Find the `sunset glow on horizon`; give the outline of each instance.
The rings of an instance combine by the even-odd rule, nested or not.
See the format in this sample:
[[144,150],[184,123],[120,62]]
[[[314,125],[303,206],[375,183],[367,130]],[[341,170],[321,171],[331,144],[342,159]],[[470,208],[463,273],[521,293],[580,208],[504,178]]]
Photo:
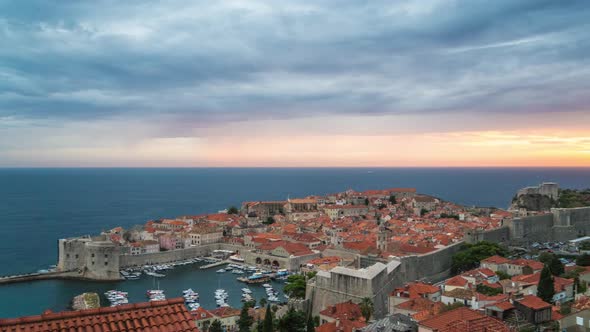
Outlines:
[[345,0],[337,9],[328,2],[270,1],[230,1],[216,2],[174,1],[146,3],[103,1],[75,3],[33,1],[36,5],[0,3],[0,36],[5,46],[0,51],[0,167],[506,167],[590,167],[590,38],[590,4],[586,2],[486,1],[411,0],[395,2],[377,1],[366,3]]

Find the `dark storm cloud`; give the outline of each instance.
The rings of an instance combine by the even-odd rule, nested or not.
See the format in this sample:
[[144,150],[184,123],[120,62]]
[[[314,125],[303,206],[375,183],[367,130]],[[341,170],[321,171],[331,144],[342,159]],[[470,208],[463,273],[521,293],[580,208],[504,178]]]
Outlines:
[[590,5],[587,1],[419,1],[389,2],[295,2],[93,1],[0,1],[0,116],[28,119],[94,119],[112,116],[171,115],[166,118],[191,119],[206,122],[270,118],[308,117],[320,114],[378,114],[424,112],[551,112],[584,110],[589,101],[590,73],[588,68]]

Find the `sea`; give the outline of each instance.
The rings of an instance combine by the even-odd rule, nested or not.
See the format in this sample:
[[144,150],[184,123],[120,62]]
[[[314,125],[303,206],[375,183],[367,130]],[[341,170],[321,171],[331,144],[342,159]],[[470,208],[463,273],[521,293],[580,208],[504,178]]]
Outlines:
[[[277,200],[316,194],[336,193],[350,189],[361,190],[397,187],[415,187],[420,192],[465,205],[507,208],[517,189],[547,181],[557,182],[563,188],[590,188],[590,168],[48,168],[14,169],[0,169],[0,275],[10,275],[46,269],[57,261],[57,239],[97,233],[118,226],[129,227],[152,219],[214,212],[252,200]],[[202,270],[196,265],[187,265],[166,273],[168,277],[157,279],[145,277],[139,280],[110,283],[100,282],[52,280],[0,285],[0,319],[39,314],[48,309],[55,311],[66,310],[74,296],[84,292],[103,292],[110,289],[127,290],[131,302],[145,302],[147,289],[159,288],[165,290],[167,298],[180,296],[182,289],[191,288],[200,293],[202,306],[211,309],[215,307],[213,294],[216,288],[228,289],[230,305],[240,307],[240,289],[245,286],[235,280],[236,275],[229,273],[215,273],[216,269]],[[260,286],[252,286],[255,296],[258,300],[265,293]],[[274,284],[275,289],[282,290],[283,284]]]

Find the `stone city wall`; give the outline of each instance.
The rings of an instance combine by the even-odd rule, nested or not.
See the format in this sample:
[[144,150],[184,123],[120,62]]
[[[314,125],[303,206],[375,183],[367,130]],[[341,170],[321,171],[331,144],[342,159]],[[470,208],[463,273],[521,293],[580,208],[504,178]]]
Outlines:
[[464,240],[469,243],[476,243],[482,241],[486,241],[496,243],[505,243],[509,241],[510,237],[510,229],[507,225],[499,228],[491,230],[484,231],[474,230],[470,230],[465,233]]
[[540,241],[549,241],[553,240],[552,228],[553,226],[553,214],[546,214],[542,215],[532,216],[517,218],[506,222],[510,230],[510,241],[517,244],[522,243],[526,243]]
[[229,250],[243,252],[249,249],[243,246],[222,243],[215,243],[190,248],[166,251],[154,253],[150,253],[135,255],[120,255],[120,267],[123,268],[135,266],[140,266],[148,264],[159,264],[201,257],[210,256],[214,250]]
[[395,258],[386,264],[379,263],[367,268],[358,270],[346,269],[358,272],[342,273],[344,268],[336,268],[326,272],[321,272],[309,282],[306,297],[311,300],[313,313],[316,314],[322,309],[329,305],[349,300],[359,302],[365,297],[369,297],[374,303],[374,314],[376,318],[384,317],[387,313],[387,307],[388,295],[397,287],[401,286],[410,281],[420,280],[439,281],[449,276],[452,264],[452,256],[461,249],[463,241],[427,254]]

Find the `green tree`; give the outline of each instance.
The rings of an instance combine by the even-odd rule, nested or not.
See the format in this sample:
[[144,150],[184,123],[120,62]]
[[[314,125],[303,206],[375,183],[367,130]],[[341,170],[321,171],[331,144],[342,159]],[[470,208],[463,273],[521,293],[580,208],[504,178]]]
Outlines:
[[590,255],[586,254],[585,254],[578,256],[576,260],[576,265],[581,266],[590,266]]
[[368,322],[373,312],[373,303],[371,299],[367,297],[366,297],[361,300],[360,306],[361,312],[366,321]]
[[272,312],[269,304],[266,308],[265,318],[264,318],[262,331],[265,332],[273,332],[273,324],[274,326]]
[[300,298],[305,298],[306,286],[306,277],[298,274],[293,274],[295,275],[291,275],[287,278],[288,284],[286,284],[283,291],[291,297]]
[[256,332],[263,332],[263,323],[259,318],[256,323]]
[[260,307],[265,307],[267,305],[267,301],[266,298],[262,297],[259,301]]
[[583,242],[578,245],[578,249],[583,250],[590,250],[590,241],[585,241]]
[[549,264],[555,255],[551,253],[544,251],[539,254],[538,260],[544,264]]
[[423,208],[422,208],[420,212],[420,216],[423,216],[429,212],[427,209]]
[[551,303],[553,302],[553,297],[555,293],[554,286],[554,280],[549,268],[546,264],[541,273],[540,278],[537,290],[537,296],[546,302]]
[[553,255],[550,260],[548,265],[551,272],[554,276],[558,276],[562,275],[565,271],[565,267],[564,265],[559,259],[556,255]]
[[306,332],[306,325],[305,312],[295,310],[291,307],[284,316],[280,320],[278,326],[280,332]]
[[249,314],[250,303],[245,303],[242,308],[239,319],[238,319],[237,323],[239,330],[239,332],[250,332],[250,329],[253,324],[254,320]]
[[503,271],[496,271],[496,275],[498,276],[500,280],[503,280],[510,279],[511,276],[507,273]]
[[209,328],[209,332],[223,332],[222,326],[220,321],[216,319],[211,324]]
[[226,213],[231,214],[238,214],[239,212],[237,208],[238,207],[232,206],[228,208],[228,212]]
[[495,255],[504,256],[508,253],[506,249],[502,247],[498,244],[484,241],[473,244],[465,244],[461,247],[460,251],[453,255],[452,260],[452,273],[456,274],[465,271],[478,267],[480,261],[484,259]]
[[365,198],[365,205],[369,205],[369,199],[367,198]]
[[587,290],[587,285],[585,281],[581,280],[579,280],[579,282],[577,290],[578,294],[585,294]]
[[395,204],[397,203],[395,195],[390,195],[389,200],[389,201],[391,204]]
[[275,221],[273,217],[272,216],[268,216],[270,217],[267,217],[266,221],[263,222],[263,224],[269,225],[274,223]]
[[476,287],[476,291],[482,294],[489,296],[493,296],[498,295],[503,293],[503,291],[500,287],[499,289],[497,288],[490,287],[486,285],[480,284],[479,283]]
[[308,314],[307,324],[306,328],[307,332],[315,332],[315,328],[314,324],[311,313],[309,316]]

